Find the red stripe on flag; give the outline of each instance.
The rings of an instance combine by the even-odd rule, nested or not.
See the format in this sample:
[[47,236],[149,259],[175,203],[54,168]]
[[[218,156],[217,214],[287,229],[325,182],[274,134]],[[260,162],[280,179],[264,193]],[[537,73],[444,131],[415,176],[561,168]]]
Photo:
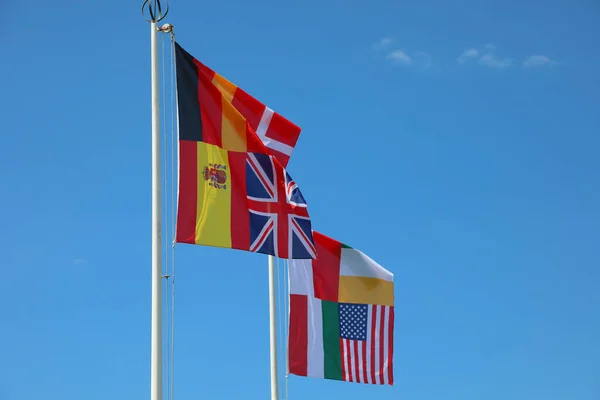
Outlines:
[[354,346],[354,368],[356,380],[357,382],[361,382],[360,371],[360,367],[359,363],[360,359],[359,352],[359,346],[358,341],[354,340],[353,342]]
[[214,72],[195,59],[194,61],[198,68],[198,94],[201,113],[203,136],[204,142],[222,147],[222,95],[218,88],[213,85],[212,80],[214,76]]
[[275,111],[274,113],[265,136],[287,145],[293,148],[295,146],[301,131],[301,128],[290,121]]
[[362,357],[362,364],[361,368],[362,368],[363,375],[362,379],[363,383],[369,383],[369,381],[367,371],[367,343],[368,342],[364,341],[361,343],[362,349],[361,347]]
[[[271,190],[269,183],[267,180],[268,178],[264,177],[259,171],[261,170],[261,167],[257,160],[255,161],[254,157],[248,157],[247,162],[251,168],[255,171],[258,178],[263,185],[265,190],[267,191],[269,196],[271,197],[275,197],[275,193],[274,190]],[[277,176],[275,176],[275,180],[277,183]]]
[[313,230],[313,237],[318,257],[312,261],[313,269],[313,280],[315,297],[320,299],[334,302],[338,302],[340,261],[341,253],[341,243],[333,239]]
[[198,69],[198,73],[202,75],[212,82],[216,73],[215,72],[215,71],[205,65],[196,59],[194,59],[194,61]]
[[380,326],[378,331],[379,339],[379,380],[382,385],[385,381],[384,380],[384,367],[385,357],[384,359],[385,348],[384,335],[385,329],[386,307],[381,305],[381,311]]
[[[377,305],[368,305],[369,315],[362,328],[367,327],[367,337],[358,339],[342,339],[341,349],[342,355],[342,365],[345,369],[342,376],[343,380],[351,382],[378,384],[393,384],[392,364],[393,334],[393,307]],[[377,317],[379,313],[379,322]]]
[[290,158],[291,157],[283,153],[272,148],[267,149],[271,155],[272,154],[275,158],[279,160],[283,167],[286,167],[289,161]]
[[303,376],[307,376],[308,360],[308,299],[306,295],[290,294],[290,310],[289,333],[289,372],[296,375]]
[[195,244],[197,201],[197,141],[179,140],[179,155],[180,159],[179,168],[179,186],[176,234],[176,242],[183,243]]
[[265,145],[255,132],[260,122],[263,113],[266,107],[256,99],[243,90],[237,87],[234,96],[232,100],[232,104],[246,120],[246,135],[247,151],[252,152],[266,154],[270,154],[270,150]]
[[392,305],[389,309],[388,335],[388,383],[393,386],[393,342],[394,320],[394,308]]
[[340,338],[340,352],[341,358],[342,376],[342,380],[346,381],[350,380],[348,378],[348,372],[346,366],[346,358],[347,356],[345,350],[345,339]]
[[346,350],[345,348],[347,362],[348,368],[348,381],[352,382],[354,381],[353,376],[353,369],[351,353],[350,344],[350,340],[345,340],[345,344]]
[[255,131],[258,127],[266,106],[243,90],[238,87],[233,98],[232,103],[240,112],[245,117],[251,128]]
[[246,153],[238,152],[229,152],[228,155],[230,167],[229,175],[231,180],[231,234],[232,248],[242,250],[249,250],[250,244],[250,220],[246,186]]
[[252,248],[248,249],[253,252],[257,251],[260,247],[265,237],[272,233],[272,229],[274,225],[274,224],[273,220],[271,220],[264,229],[264,230],[261,235],[255,242],[256,243]]
[[[297,232],[314,253],[316,254],[316,250],[308,236],[300,226],[298,222],[294,219],[292,219],[291,222],[294,227],[295,227]],[[298,207],[297,211],[300,211],[297,213],[301,215],[301,213],[302,209]]]
[[[271,154],[276,157],[285,168],[289,160],[289,156],[271,148],[267,148],[258,136],[256,132],[265,111],[266,106],[243,90],[238,87],[233,98],[232,103],[246,119],[247,123],[247,143],[248,151]],[[300,132],[300,128],[289,122],[290,126],[286,125],[276,128],[282,130],[288,134],[286,135],[294,139],[280,140],[286,144],[297,141]],[[267,136],[272,137],[277,137],[279,136],[271,134],[271,127],[276,114],[275,113],[267,131]],[[278,126],[277,121],[275,126]]]
[[371,380],[373,384],[377,383],[376,377],[375,356],[375,344],[376,332],[377,310],[377,306],[373,304],[372,308],[371,327],[371,339],[370,360]]
[[258,136],[255,130],[251,128],[247,121],[246,123],[246,141],[247,151],[250,152],[265,154],[269,154],[272,153],[272,150],[267,148],[266,146]]

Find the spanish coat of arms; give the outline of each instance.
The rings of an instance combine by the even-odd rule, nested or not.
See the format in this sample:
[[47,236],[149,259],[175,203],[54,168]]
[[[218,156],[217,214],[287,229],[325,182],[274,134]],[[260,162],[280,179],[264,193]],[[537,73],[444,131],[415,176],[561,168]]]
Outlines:
[[204,167],[203,172],[203,177],[205,181],[209,181],[209,185],[214,187],[218,189],[226,189],[227,174],[225,165],[209,163],[209,165]]

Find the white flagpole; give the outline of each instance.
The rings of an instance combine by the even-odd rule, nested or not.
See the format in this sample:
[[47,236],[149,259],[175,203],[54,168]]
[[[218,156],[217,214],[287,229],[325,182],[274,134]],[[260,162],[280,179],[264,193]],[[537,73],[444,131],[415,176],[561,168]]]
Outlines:
[[162,279],[162,259],[161,246],[162,242],[161,209],[160,164],[160,112],[159,103],[158,36],[157,21],[153,18],[150,24],[151,28],[151,69],[152,103],[152,303],[151,308],[152,312],[151,319],[151,400],[162,400],[162,295],[161,291]]
[[269,278],[269,301],[270,311],[269,315],[270,325],[270,367],[271,389],[271,400],[278,400],[278,385],[277,364],[276,319],[275,271],[275,257],[270,255],[268,256]]
[[151,252],[152,256],[151,279],[151,383],[151,400],[162,400],[163,395],[162,386],[162,274],[162,229],[160,172],[160,115],[159,82],[158,28],[157,23],[163,19],[169,11],[165,0],[166,10],[161,4],[161,0],[144,0],[142,7],[142,13],[148,10],[151,33],[151,107],[152,125],[151,148],[152,170],[151,189],[152,193],[151,222],[151,231],[152,239]]

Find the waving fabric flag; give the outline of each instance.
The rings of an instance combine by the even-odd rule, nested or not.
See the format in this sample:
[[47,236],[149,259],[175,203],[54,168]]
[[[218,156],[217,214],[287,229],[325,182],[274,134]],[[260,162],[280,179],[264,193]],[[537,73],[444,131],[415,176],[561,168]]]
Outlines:
[[362,253],[318,232],[313,232],[317,255],[315,260],[293,260],[289,262],[290,309],[289,320],[289,372],[295,375],[373,384],[393,384],[393,347],[394,307],[393,274]]
[[183,140],[198,140],[233,151],[267,153],[277,158],[283,167],[286,167],[301,132],[301,128],[268,107],[193,57],[175,42],[177,81],[178,119],[180,135]]
[[180,169],[176,237],[176,242],[235,249],[267,254],[282,258],[311,259],[316,256],[312,234],[311,223],[306,203],[299,188],[276,159],[266,154],[229,151],[201,141],[180,140]]

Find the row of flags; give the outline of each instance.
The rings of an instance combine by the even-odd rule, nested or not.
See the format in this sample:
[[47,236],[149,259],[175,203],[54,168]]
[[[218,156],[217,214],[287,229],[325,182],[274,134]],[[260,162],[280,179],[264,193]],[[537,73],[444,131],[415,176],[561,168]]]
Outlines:
[[393,384],[393,351],[394,297],[393,274],[360,251],[313,230],[306,199],[286,168],[300,135],[301,128],[203,64],[175,42],[179,144],[179,176],[176,242],[233,249],[266,254],[289,260],[289,293],[288,370],[294,375],[372,384]]

